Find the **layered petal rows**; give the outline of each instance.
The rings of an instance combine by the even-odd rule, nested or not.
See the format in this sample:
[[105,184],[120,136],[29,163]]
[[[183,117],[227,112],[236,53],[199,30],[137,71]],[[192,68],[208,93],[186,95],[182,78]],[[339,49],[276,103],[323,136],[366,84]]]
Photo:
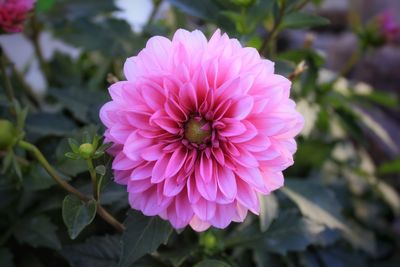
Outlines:
[[112,100],[101,107],[100,118],[106,127],[105,138],[114,144],[109,152],[115,156],[112,166],[116,182],[127,186],[130,206],[149,216],[159,215],[163,219],[169,220],[176,229],[189,225],[198,232],[210,227],[225,228],[233,221],[240,222],[244,220],[249,209],[254,215],[259,213],[258,194],[267,194],[283,185],[282,171],[292,164],[296,145],[294,138],[303,127],[303,118],[295,109],[295,103],[289,99],[290,81],[279,75],[274,74],[274,63],[261,57],[255,49],[242,46],[236,39],[231,39],[217,30],[208,42],[200,31],[177,30],[172,40],[159,36],[151,38],[144,49],[136,56],[127,59],[123,70],[128,81],[115,82],[109,89]]

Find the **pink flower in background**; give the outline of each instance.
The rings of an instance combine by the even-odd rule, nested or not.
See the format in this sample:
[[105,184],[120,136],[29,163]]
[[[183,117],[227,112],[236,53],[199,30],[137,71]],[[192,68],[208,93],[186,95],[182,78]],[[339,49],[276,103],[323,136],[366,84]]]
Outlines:
[[399,38],[400,32],[400,25],[396,22],[394,14],[391,10],[386,10],[378,16],[378,20],[381,30],[382,33],[388,42],[392,42]]
[[105,133],[106,140],[114,143],[109,152],[115,156],[112,166],[116,182],[127,186],[130,206],[149,216],[157,215],[170,222],[176,228],[182,228],[189,224],[197,231],[202,231],[212,226],[223,229],[233,221],[240,222],[244,220],[249,209],[254,215],[259,213],[258,193],[266,195],[284,185],[282,171],[293,164],[293,154],[296,149],[295,137],[303,127],[303,118],[295,109],[295,103],[289,99],[291,81],[274,73],[274,65],[271,61],[262,59],[255,48],[243,48],[240,43],[217,30],[208,42],[200,31],[177,30],[172,40],[157,36],[150,39],[145,48],[136,56],[127,59],[123,70],[128,81],[115,82],[109,89],[112,99],[101,108],[100,116],[107,129]]
[[28,12],[33,8],[33,5],[36,0],[0,0],[0,27],[3,31],[12,33],[17,32],[21,32],[23,29],[23,24],[27,17]]

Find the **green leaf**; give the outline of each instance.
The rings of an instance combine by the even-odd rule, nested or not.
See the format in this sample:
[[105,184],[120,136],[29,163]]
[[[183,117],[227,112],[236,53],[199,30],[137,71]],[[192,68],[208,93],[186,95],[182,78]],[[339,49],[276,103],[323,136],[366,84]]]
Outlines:
[[200,1],[184,0],[169,0],[167,1],[178,8],[183,12],[192,16],[198,17],[207,20],[215,20],[219,12],[219,8],[216,4],[215,1],[209,0]]
[[260,198],[260,231],[265,232],[269,227],[275,218],[277,218],[279,209],[278,208],[279,205],[275,195],[272,193],[266,196],[261,195]]
[[0,266],[5,267],[14,267],[13,259],[13,255],[12,254],[8,248],[0,248]]
[[15,155],[13,158],[13,168],[17,176],[22,183],[22,171],[18,161]]
[[18,112],[17,117],[17,131],[19,132],[23,131],[26,119],[28,115],[28,111],[29,111],[28,107],[24,107],[23,109]]
[[336,199],[333,193],[323,186],[311,181],[304,180],[302,181],[291,179],[285,181],[285,186],[282,190],[291,200],[297,204],[302,214],[310,218],[316,222],[323,224],[332,229],[337,229],[341,231],[348,241],[352,243],[356,247],[361,248],[370,253],[374,253],[375,249],[375,242],[373,236],[368,232],[362,231],[364,230],[354,228],[354,226],[350,227],[341,214],[341,205]]
[[9,169],[13,163],[14,159],[14,154],[11,149],[11,151],[10,152],[6,154],[2,161],[1,172],[3,174],[5,174]]
[[68,157],[65,155],[70,149],[66,139],[62,139],[56,149],[57,167],[59,171],[69,176],[73,177],[80,173],[88,171],[87,170],[87,162],[82,159],[75,159],[75,155],[73,159],[72,159]]
[[320,6],[323,1],[324,0],[311,0],[312,3],[318,6],[319,4]]
[[112,143],[103,143],[97,150],[97,152],[103,152],[112,146]]
[[360,253],[354,252],[350,252],[346,249],[343,249],[339,247],[335,247],[333,248],[327,248],[318,250],[319,259],[323,264],[323,266],[328,267],[345,267],[349,266],[366,267],[371,265],[368,262],[366,257]]
[[100,190],[101,194],[101,200],[102,204],[107,205],[111,205],[116,209],[121,209],[125,208],[129,205],[128,202],[128,198],[127,194],[126,189],[125,187],[117,184],[118,183],[111,182],[111,177],[105,175],[101,182],[100,180],[98,186],[98,190]]
[[68,143],[72,151],[72,152],[77,153],[79,153],[79,145],[80,145],[77,140],[76,140],[72,138],[68,138]]
[[365,104],[366,99],[367,100],[374,103],[381,105],[385,107],[394,108],[399,105],[399,102],[396,97],[390,94],[383,92],[375,91],[371,89],[373,91],[367,92],[356,92],[358,91],[353,92],[352,98],[362,104]]
[[103,236],[93,236],[85,240],[85,242],[80,244],[70,245],[65,246],[61,252],[61,253],[68,261],[73,267],[93,266],[98,267],[116,267],[119,259],[121,248],[120,240],[120,236],[116,235],[113,236],[107,235]]
[[84,228],[92,222],[95,217],[96,212],[97,208],[96,201],[94,200],[90,200],[86,203],[82,201],[77,197],[73,195],[67,195],[63,202],[62,211],[62,215],[64,222],[68,229],[68,232],[71,238],[71,239],[75,239]]
[[80,159],[80,155],[76,153],[72,152],[66,152],[65,154],[65,158],[66,156],[67,158],[75,160]]
[[281,266],[281,265],[277,259],[277,257],[271,256],[271,254],[265,252],[263,248],[261,247],[257,248],[254,248],[253,251],[253,260],[255,264],[256,267],[269,267],[267,266],[276,267]]
[[193,266],[196,267],[229,267],[232,266],[227,263],[219,260],[218,260],[207,259],[200,262]]
[[25,190],[32,191],[47,189],[56,184],[52,177],[49,176],[47,172],[43,169],[43,167],[38,164],[31,164],[28,174],[24,175],[23,181],[23,185],[25,189]]
[[101,138],[101,137],[96,134],[95,134],[93,138],[92,144],[95,149],[97,150],[99,142]]
[[38,11],[47,11],[49,10],[54,6],[55,0],[38,0],[36,4],[36,6],[35,6]]
[[311,244],[316,243],[320,235],[325,231],[325,227],[322,225],[305,218],[303,218],[292,212],[286,212],[280,216],[279,216],[277,220],[273,222],[269,229],[263,234],[263,243],[268,251],[285,254],[289,251],[303,251]]
[[296,153],[296,164],[292,167],[296,172],[294,173],[301,173],[304,169],[315,168],[319,168],[323,165],[326,160],[330,158],[330,155],[334,145],[333,143],[328,143],[322,140],[317,140],[309,138],[309,139],[301,141],[298,146],[298,150]]
[[386,201],[386,203],[390,206],[392,210],[395,215],[400,215],[400,196],[396,189],[394,187],[382,180],[377,180],[376,185],[377,189],[380,191],[382,199]]
[[281,28],[289,28],[293,29],[302,28],[306,28],[326,25],[330,23],[328,19],[321,17],[317,15],[301,12],[294,12],[285,16],[283,21],[281,25]]
[[91,143],[91,134],[90,136],[89,132],[85,131],[83,134],[82,143]]
[[379,166],[378,171],[379,174],[393,174],[400,173],[400,158],[399,158],[392,161],[384,163],[383,164]]
[[[108,17],[101,20],[94,20],[89,17],[83,17],[69,22],[69,27],[62,27],[55,31],[56,36],[71,44],[82,48],[89,52],[98,51],[108,57],[126,57],[134,53],[145,46],[145,39],[143,36],[139,36],[133,33],[130,26],[126,21]],[[103,61],[103,67],[106,67],[101,75],[103,80],[111,61]],[[88,93],[88,90],[80,90],[84,93]],[[100,95],[101,91],[98,90],[95,92]],[[92,96],[97,97],[94,95],[92,91]],[[85,109],[82,105],[80,108]],[[76,112],[74,115],[79,116]],[[86,99],[86,101],[90,101],[90,99]]]
[[378,139],[384,143],[382,145],[386,146],[390,149],[397,152],[397,145],[394,139],[390,133],[382,122],[378,116],[372,115],[378,110],[371,108],[367,109],[362,109],[356,106],[352,106],[352,111],[357,118],[357,122],[368,128]]
[[119,267],[128,267],[137,260],[143,256],[156,250],[161,244],[166,242],[172,232],[172,228],[168,222],[161,219],[157,216],[149,217],[136,212],[130,211],[125,222],[126,228],[122,238],[122,255],[119,263]]
[[182,265],[186,260],[194,254],[197,248],[197,245],[191,244],[182,244],[182,245],[167,251],[162,251],[157,253],[159,254],[161,259],[164,260],[169,261],[174,267],[178,267]]
[[[49,94],[56,98],[64,107],[66,110],[70,111],[75,118],[82,122],[88,123],[89,122],[97,122],[90,118],[89,113],[91,109],[98,109],[107,99],[106,95],[102,92],[96,91],[96,92],[89,90],[84,90],[73,87],[66,89],[60,89],[52,88],[49,92]],[[72,148],[76,146],[79,147],[79,142],[74,142],[71,144],[70,142],[71,149],[75,152]]]
[[51,11],[51,15],[58,19],[75,19],[83,17],[94,17],[100,14],[108,13],[119,10],[115,7],[114,1],[104,0],[87,0],[83,1],[79,0],[69,0],[65,1],[57,1],[57,3]]
[[56,234],[57,227],[53,224],[47,216],[43,215],[39,215],[34,217],[30,218],[23,219],[17,226],[15,230],[14,234],[17,240],[21,243],[26,243],[34,247],[45,247],[58,250],[62,248],[59,240]]
[[313,244],[320,245],[330,244],[335,241],[336,241],[338,236],[335,231],[328,230],[326,226],[301,216],[297,209],[293,208],[288,208],[282,209],[277,219],[273,221],[270,227],[264,232],[260,232],[258,223],[253,223],[245,226],[241,229],[232,234],[226,241],[225,243],[228,247],[239,244],[245,247],[255,250],[262,249],[264,253],[267,251],[282,254],[284,255],[291,251],[304,251],[308,246]]
[[34,113],[36,114],[29,115],[27,119],[26,126],[28,136],[32,139],[36,140],[42,137],[47,136],[65,136],[70,135],[71,131],[77,128],[73,121],[67,117],[61,114],[43,113]]

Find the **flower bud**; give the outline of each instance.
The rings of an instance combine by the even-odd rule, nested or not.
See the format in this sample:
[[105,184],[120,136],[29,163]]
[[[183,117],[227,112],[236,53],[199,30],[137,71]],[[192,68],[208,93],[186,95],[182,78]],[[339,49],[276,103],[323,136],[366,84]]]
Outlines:
[[218,244],[216,236],[211,232],[207,232],[202,235],[200,239],[200,244],[205,248],[210,251],[211,251],[215,250],[218,246]]
[[79,148],[79,152],[80,156],[84,159],[88,159],[91,158],[95,151],[95,150],[92,144],[88,143],[83,143],[85,144],[81,144]]
[[16,136],[16,130],[14,126],[10,121],[2,119],[0,119],[0,149],[2,149],[7,148],[12,145],[14,140]]

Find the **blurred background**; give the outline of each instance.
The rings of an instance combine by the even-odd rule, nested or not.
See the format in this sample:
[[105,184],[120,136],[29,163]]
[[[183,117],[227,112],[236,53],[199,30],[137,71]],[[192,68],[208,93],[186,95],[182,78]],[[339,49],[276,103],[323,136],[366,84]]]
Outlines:
[[[107,88],[115,81],[124,79],[122,68],[126,58],[137,54],[151,36],[160,35],[170,38],[178,28],[200,29],[208,38],[218,27],[244,45],[257,48],[261,55],[275,62],[276,72],[293,80],[292,97],[307,123],[299,137],[294,166],[285,171],[285,188],[260,199],[262,208],[260,216],[249,215],[244,224],[233,224],[225,230],[212,229],[200,235],[188,229],[172,233],[155,252],[151,239],[159,229],[153,227],[141,245],[147,249],[136,261],[124,266],[199,266],[245,266],[362,267],[400,267],[400,0],[201,0],[38,0],[21,34],[0,34],[0,44],[4,51],[8,74],[19,102],[29,109],[23,133],[25,140],[35,144],[64,179],[87,195],[91,195],[91,184],[85,162],[64,157],[70,150],[67,139],[84,140],[88,134],[92,136],[104,132],[98,117],[99,108],[109,99]],[[122,236],[98,217],[85,225],[74,239],[68,234],[62,218],[62,202],[66,194],[33,158],[17,147],[7,151],[1,151],[2,169],[0,176],[0,266],[77,266],[81,267],[118,266],[127,249],[126,241],[137,236],[128,231]],[[101,203],[118,219],[137,229],[141,227],[129,221],[131,217],[150,221],[137,213],[126,219],[129,210],[125,188],[113,183],[109,157],[104,156],[94,162],[105,169]],[[9,111],[10,103],[0,89],[0,117],[12,120],[15,114]]]

